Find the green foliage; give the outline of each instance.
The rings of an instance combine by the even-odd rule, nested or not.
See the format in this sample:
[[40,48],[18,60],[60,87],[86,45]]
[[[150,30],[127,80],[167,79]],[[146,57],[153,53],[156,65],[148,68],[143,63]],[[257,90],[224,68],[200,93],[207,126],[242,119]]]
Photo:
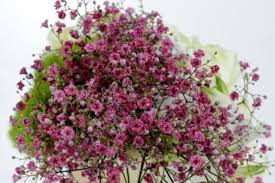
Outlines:
[[210,96],[215,96],[215,94],[213,90],[213,89],[203,86],[201,88],[203,92]]
[[249,165],[243,166],[239,168],[238,169],[236,177],[240,177],[245,178],[251,177],[264,173],[267,168],[266,165],[262,164],[256,164],[254,165]]
[[227,86],[221,77],[217,76],[215,77],[216,83],[216,87],[218,91],[222,93],[227,95],[229,92]]
[[[11,139],[14,144],[16,143],[16,138],[18,135],[22,135],[26,138],[25,139],[27,145],[30,145],[32,141],[32,137],[27,133],[22,121],[25,118],[31,118],[33,112],[34,107],[38,105],[39,104],[43,106],[47,104],[48,100],[51,96],[51,92],[50,91],[48,82],[45,79],[45,74],[47,73],[49,66],[50,66],[56,63],[57,64],[61,67],[63,67],[64,63],[60,54],[49,53],[51,54],[47,54],[42,58],[43,62],[44,69],[40,72],[35,71],[32,87],[28,93],[29,93],[31,97],[25,104],[26,106],[24,110],[20,112],[16,112],[14,116],[16,121],[15,125],[10,128],[9,134]],[[37,125],[37,121],[33,121],[33,125],[34,129]]]

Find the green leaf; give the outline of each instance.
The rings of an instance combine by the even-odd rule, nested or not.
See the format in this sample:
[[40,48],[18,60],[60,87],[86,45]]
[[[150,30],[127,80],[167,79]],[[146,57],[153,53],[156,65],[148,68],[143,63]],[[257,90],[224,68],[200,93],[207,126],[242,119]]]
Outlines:
[[209,87],[202,86],[201,88],[203,92],[211,96],[215,96],[215,94],[213,90],[214,89],[207,88]]
[[229,93],[227,86],[224,81],[223,81],[221,77],[217,76],[215,77],[216,79],[216,87],[218,91],[222,93],[228,95],[226,94],[230,94]]
[[267,168],[266,165],[262,164],[256,164],[254,165],[249,165],[241,167],[238,168],[236,175],[236,177],[240,177],[245,178],[251,177],[264,173]]

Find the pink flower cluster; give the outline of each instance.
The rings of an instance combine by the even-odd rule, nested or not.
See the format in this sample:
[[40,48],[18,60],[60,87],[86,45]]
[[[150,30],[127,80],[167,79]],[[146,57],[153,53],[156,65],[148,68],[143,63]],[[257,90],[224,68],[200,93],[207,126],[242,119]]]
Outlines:
[[[152,183],[158,176],[173,182],[185,182],[199,176],[206,182],[210,180],[217,182],[229,182],[243,162],[254,162],[248,158],[256,154],[239,139],[246,139],[250,134],[250,127],[242,113],[231,106],[223,106],[218,103],[213,103],[203,88],[209,88],[220,68],[211,62],[203,63],[205,55],[204,50],[197,50],[191,55],[177,52],[170,37],[168,27],[164,25],[161,18],[157,12],[145,13],[136,12],[132,9],[123,10],[112,4],[107,3],[102,7],[97,7],[92,11],[87,11],[84,16],[79,15],[79,9],[87,4],[80,3],[76,9],[68,8],[65,0],[56,0],[55,7],[60,20],[53,26],[48,25],[48,21],[43,22],[42,27],[55,27],[55,33],[59,38],[66,26],[63,22],[64,18],[78,19],[82,22],[79,27],[71,28],[70,32],[71,40],[61,40],[62,49],[52,50],[47,45],[46,54],[58,54],[62,59],[63,65],[53,64],[48,67],[43,65],[43,58],[35,61],[32,67],[37,72],[43,75],[44,79],[49,85],[51,96],[48,100],[33,107],[29,117],[23,121],[16,119],[15,123],[23,123],[27,133],[18,136],[16,140],[21,151],[30,155],[28,164],[17,168],[14,177],[14,182],[26,177],[42,177],[44,183],[52,182],[69,183],[76,182],[69,172],[79,171],[91,182],[100,182],[104,180],[110,183],[119,183],[122,177],[125,182],[129,182],[128,170],[140,164],[139,183],[143,180]],[[242,103],[247,94],[244,90],[232,92],[229,97],[234,101]],[[28,93],[28,99],[25,98],[16,105],[16,112],[23,111],[33,93]],[[262,96],[256,96],[253,102],[253,110],[261,106]],[[257,154],[264,154],[270,149],[264,145],[257,150]],[[266,137],[270,136],[270,126],[264,126],[264,133]],[[254,72],[250,79],[255,82],[259,79],[259,75]],[[28,71],[24,67],[19,73],[29,77]],[[18,85],[19,90],[23,89],[24,85],[21,81]],[[32,136],[27,144],[25,135]],[[137,152],[134,157],[129,152]],[[256,182],[261,182],[261,178],[257,178]]]

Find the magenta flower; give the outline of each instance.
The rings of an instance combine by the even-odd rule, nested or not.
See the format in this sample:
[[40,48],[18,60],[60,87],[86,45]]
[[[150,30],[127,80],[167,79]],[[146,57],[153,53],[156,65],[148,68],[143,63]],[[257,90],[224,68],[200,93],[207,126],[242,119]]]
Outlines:
[[60,103],[63,103],[65,101],[66,97],[66,95],[64,91],[60,90],[55,90],[57,91],[54,91],[53,95],[54,93],[54,100]]
[[233,100],[234,101],[239,99],[239,93],[235,91],[233,91],[230,95],[231,100]]
[[36,70],[39,71],[41,71],[43,68],[42,60],[34,60],[34,63],[31,67]]
[[86,16],[83,21],[83,34],[88,34],[90,31],[92,27],[92,17],[90,16]]
[[20,73],[20,75],[27,75],[28,73],[26,69],[26,67],[22,67],[24,68],[21,68]]
[[17,85],[18,89],[22,91],[25,86],[25,84],[21,81],[17,83]]
[[19,111],[23,111],[25,108],[25,103],[21,101],[16,104],[16,109]]
[[25,144],[25,139],[22,135],[18,135],[16,138],[17,143],[19,148],[21,149],[24,148]]
[[163,119],[161,121],[160,119],[159,125],[158,125],[161,132],[165,134],[172,134],[174,129],[172,124],[170,123],[172,122],[166,121]]
[[62,136],[63,139],[66,140],[72,140],[74,138],[75,134],[74,130],[70,127],[66,126],[62,129],[61,128],[61,132],[60,132]]
[[108,179],[108,183],[120,183],[120,170],[117,168],[110,168],[112,169],[108,170],[107,175]]
[[66,86],[64,90],[67,96],[76,96],[78,92],[78,91],[75,85],[71,84],[67,86]]
[[190,166],[195,170],[198,170],[202,168],[204,164],[204,160],[202,156],[196,155],[194,155],[190,157],[189,162]]
[[255,181],[253,182],[256,183],[264,183],[262,177],[256,177]]
[[103,104],[98,100],[95,100],[91,105],[90,107],[93,112],[95,112],[96,116],[97,115],[101,112],[102,112],[103,108]]
[[143,138],[141,136],[137,136],[134,138],[134,142],[133,143],[135,147],[139,149],[139,148],[143,148],[145,142]]
[[138,100],[138,104],[137,102],[139,108],[141,109],[145,109],[143,110],[150,108],[152,106],[152,102],[151,99],[147,98],[142,98],[144,99]]

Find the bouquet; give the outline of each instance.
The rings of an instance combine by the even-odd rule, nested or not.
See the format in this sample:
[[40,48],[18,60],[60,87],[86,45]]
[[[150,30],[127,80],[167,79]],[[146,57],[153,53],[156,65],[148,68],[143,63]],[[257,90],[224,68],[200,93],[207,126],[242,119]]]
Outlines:
[[[71,7],[66,0],[56,0],[54,6],[59,20],[51,25],[47,19],[42,23],[42,27],[48,29],[50,44],[46,46],[42,54],[37,55],[30,68],[24,67],[19,71],[23,79],[16,84],[23,98],[18,102],[10,119],[11,126],[10,136],[23,156],[23,164],[15,169],[14,182],[22,180],[29,182],[40,180],[44,183],[69,183],[82,182],[99,183],[103,182],[114,183],[122,182],[127,183],[169,183],[183,182],[212,183],[243,183],[251,177],[255,183],[262,183],[261,173],[266,172],[271,165],[265,156],[272,148],[257,139],[271,137],[271,126],[257,119],[255,113],[261,106],[266,96],[253,93],[253,85],[260,79],[258,69],[252,67],[246,62],[238,60],[236,54],[217,45],[204,45],[195,39],[191,39],[173,29],[166,26],[158,12],[145,12],[142,2],[138,8],[124,8],[123,2],[98,4],[94,1],[79,0],[76,7]],[[65,18],[71,21],[65,24]]]

